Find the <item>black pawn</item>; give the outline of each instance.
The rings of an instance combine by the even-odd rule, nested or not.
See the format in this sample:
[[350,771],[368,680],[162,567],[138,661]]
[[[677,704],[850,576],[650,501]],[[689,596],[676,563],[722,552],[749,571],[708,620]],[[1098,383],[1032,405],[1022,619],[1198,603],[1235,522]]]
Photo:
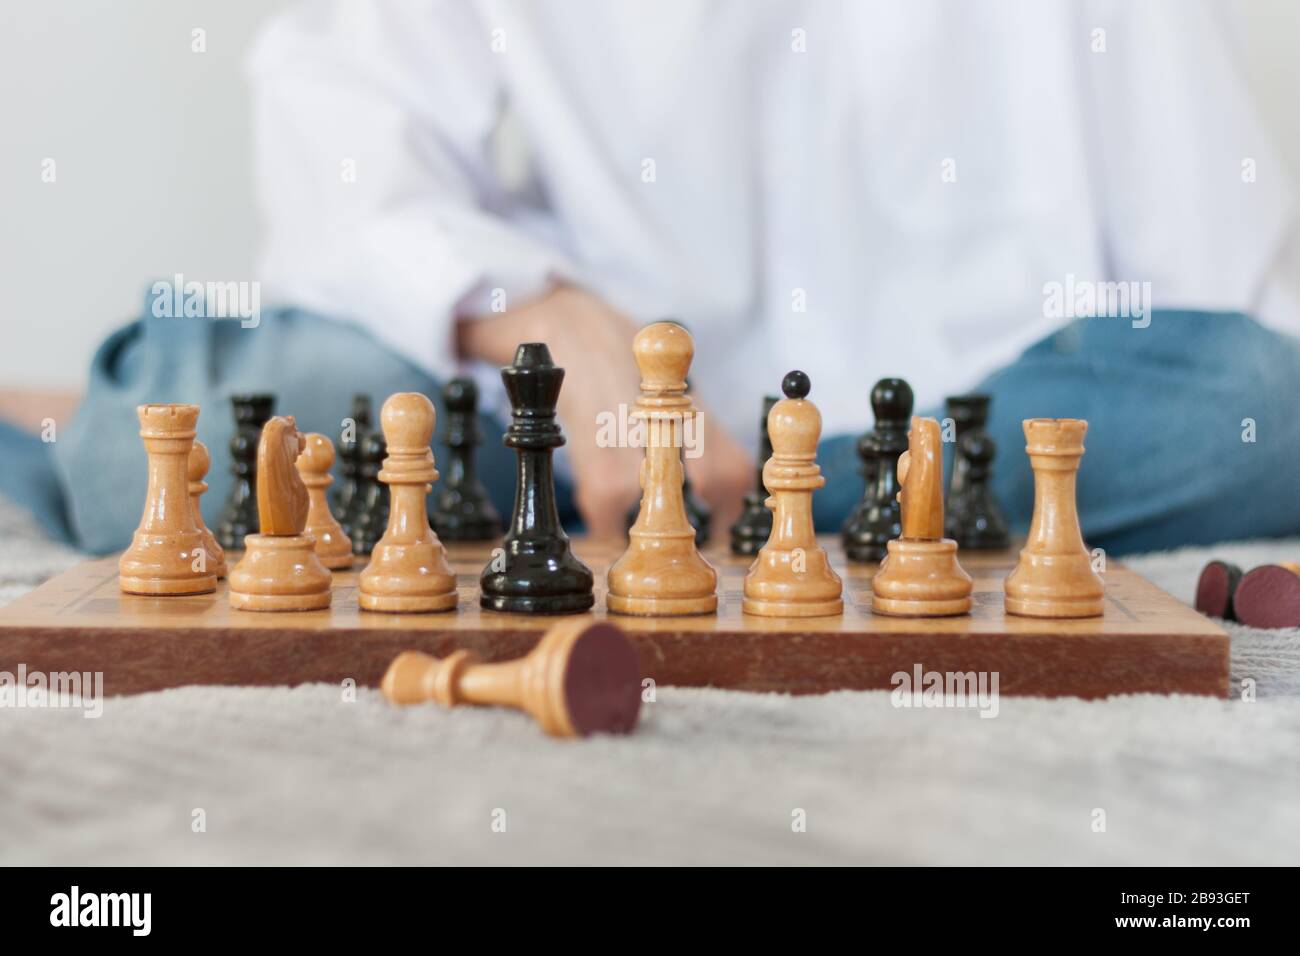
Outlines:
[[504,436],[504,444],[516,451],[518,462],[516,495],[512,518],[500,551],[492,557],[481,576],[481,607],[491,610],[530,613],[573,613],[588,610],[594,603],[592,570],[575,557],[559,521],[552,464],[553,450],[565,442],[554,414],[565,371],[554,365],[547,345],[538,342],[519,345],[512,366],[502,369],[502,377],[512,408],[512,421]]
[[384,533],[389,519],[390,499],[388,487],[379,480],[378,476],[387,453],[386,440],[382,432],[376,429],[367,433],[362,443],[356,508],[352,514],[352,525],[349,531],[353,546],[353,553],[360,556],[369,555]]
[[456,377],[443,388],[443,403],[446,414],[446,430],[444,439],[448,452],[443,461],[443,478],[429,498],[429,517],[432,528],[443,539],[449,541],[480,541],[493,539],[501,534],[501,522],[475,472],[475,447],[482,442],[477,419],[478,393],[473,380]]
[[757,473],[755,490],[745,495],[742,513],[730,530],[730,547],[733,554],[747,556],[755,556],[770,537],[773,520],[772,512],[764,505],[768,496],[763,480],[763,466],[772,454],[772,447],[768,426],[768,415],[778,400],[775,396],[765,396],[763,404],[763,411],[760,427],[760,445],[757,464]]
[[259,532],[256,487],[256,469],[258,448],[262,428],[274,412],[275,397],[270,394],[233,395],[231,399],[236,427],[231,443],[232,466],[235,482],[218,522],[216,537],[223,549],[243,549],[245,535]]
[[963,438],[970,433],[984,430],[987,423],[991,397],[985,394],[970,394],[950,397],[946,400],[947,415],[954,422],[953,451],[949,474],[949,482],[945,502],[945,532],[948,537],[956,539],[962,522],[961,513],[965,506],[965,491],[967,480],[967,462],[958,452]]
[[859,562],[881,561],[887,553],[887,542],[901,535],[901,507],[898,501],[897,463],[899,458],[908,448],[908,434],[914,399],[911,387],[903,379],[887,378],[877,382],[871,391],[871,402],[875,418],[875,428],[859,440],[858,451],[862,460],[865,485],[864,497],[849,516],[842,530],[842,540],[848,559]]
[[1009,547],[1009,533],[1007,524],[992,494],[989,484],[992,463],[996,453],[996,442],[986,432],[976,430],[968,433],[962,438],[957,450],[958,459],[965,464],[965,482],[962,494],[961,524],[948,533],[963,550],[999,550]]
[[353,520],[359,507],[361,483],[360,472],[363,443],[372,426],[372,411],[371,400],[368,395],[359,394],[354,396],[349,424],[341,429],[338,453],[340,480],[332,499],[331,512],[347,534],[351,535]]

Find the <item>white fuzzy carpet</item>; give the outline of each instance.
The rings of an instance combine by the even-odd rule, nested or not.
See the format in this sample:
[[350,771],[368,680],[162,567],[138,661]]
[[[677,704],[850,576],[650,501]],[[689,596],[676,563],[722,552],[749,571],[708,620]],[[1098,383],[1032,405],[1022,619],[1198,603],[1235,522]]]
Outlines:
[[[190,688],[106,701],[103,717],[89,721],[73,710],[0,710],[0,864],[249,863],[942,863],[1296,864],[1300,856],[1300,632],[1262,632],[1233,626],[1233,677],[1257,681],[1256,702],[1141,696],[1097,702],[1004,698],[996,719],[980,719],[974,711],[894,709],[883,691],[800,698],[662,687],[634,736],[573,742],[549,740],[522,714],[484,709],[390,708],[371,690],[346,703],[339,689],[321,684],[293,689]],[[7,602],[77,557],[45,542],[7,505],[0,502],[0,602]],[[1208,552],[1201,550],[1131,559],[1129,565],[1186,601]],[[1300,554],[1300,542],[1215,547],[1211,553],[1248,566]],[[202,810],[206,832],[194,832],[195,810]],[[802,814],[807,830],[795,833],[791,823]],[[1105,815],[1105,832],[1093,830],[1100,809]]]

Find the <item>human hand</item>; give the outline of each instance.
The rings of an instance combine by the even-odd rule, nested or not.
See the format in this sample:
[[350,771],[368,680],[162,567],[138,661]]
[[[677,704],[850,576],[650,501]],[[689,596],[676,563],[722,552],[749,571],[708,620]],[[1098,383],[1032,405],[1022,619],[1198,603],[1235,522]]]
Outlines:
[[[471,357],[508,365],[519,342],[546,341],[556,363],[567,370],[556,411],[567,436],[575,483],[575,499],[592,538],[618,538],[625,535],[628,511],[640,498],[639,471],[643,452],[636,448],[602,446],[599,442],[601,415],[617,415],[620,402],[630,406],[638,392],[639,375],[631,346],[638,328],[636,324],[592,294],[572,286],[560,286],[541,297],[508,312],[465,321],[458,328],[461,350]],[[715,532],[724,532],[739,512],[743,496],[753,479],[754,466],[746,454],[705,408],[701,408],[703,454],[686,462],[694,490],[713,508]]]
[[688,455],[686,465],[693,491],[707,502],[712,511],[712,540],[717,540],[726,535],[742,509],[744,495],[753,489],[756,471],[755,463],[728,431],[696,400],[702,424],[701,456],[693,458]]

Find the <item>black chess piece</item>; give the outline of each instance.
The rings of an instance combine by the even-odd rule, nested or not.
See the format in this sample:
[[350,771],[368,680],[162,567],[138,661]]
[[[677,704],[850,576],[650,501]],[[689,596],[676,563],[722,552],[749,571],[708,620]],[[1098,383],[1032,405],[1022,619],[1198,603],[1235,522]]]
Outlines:
[[[705,545],[710,538],[711,528],[711,509],[694,494],[685,465],[685,447],[683,447],[683,502],[688,522],[695,531],[695,543],[697,548]],[[634,506],[628,528],[636,521],[638,508]],[[688,392],[692,386],[688,378],[686,383]],[[700,419],[696,419],[695,424],[699,424]],[[678,324],[685,328],[684,324],[678,322]]]
[[768,495],[762,477],[763,466],[773,453],[767,422],[770,411],[778,400],[775,396],[764,396],[763,411],[760,427],[760,444],[757,465],[757,474],[755,490],[745,495],[742,513],[730,530],[730,549],[733,554],[745,556],[755,556],[770,537],[773,520],[772,512],[765,505]]
[[594,605],[593,572],[574,555],[559,520],[552,462],[553,450],[565,442],[554,414],[565,371],[554,365],[548,347],[542,343],[520,344],[512,365],[502,369],[502,376],[512,409],[512,421],[505,434],[503,443],[517,453],[518,465],[515,504],[502,549],[493,556],[481,575],[481,607],[492,610],[531,613],[573,613],[587,610]]
[[331,504],[331,512],[347,534],[351,535],[352,523],[360,502],[360,470],[363,442],[372,427],[372,408],[370,396],[358,393],[353,399],[350,421],[344,424],[340,434],[338,457],[340,472],[340,481],[334,492]]
[[946,400],[947,416],[952,419],[955,426],[947,492],[945,502],[945,534],[951,538],[958,538],[957,530],[962,524],[961,512],[965,506],[965,494],[967,462],[957,451],[965,434],[984,430],[987,423],[991,396],[984,394],[968,394],[957,396],[951,396]]
[[375,429],[367,433],[361,447],[356,508],[352,514],[352,525],[349,531],[355,555],[364,556],[369,555],[384,533],[389,519],[390,503],[389,489],[378,477],[387,453],[386,440],[381,430]]
[[235,482],[218,522],[216,536],[223,549],[243,549],[245,535],[258,532],[259,528],[256,488],[256,469],[258,448],[262,428],[274,412],[275,397],[270,394],[234,395],[231,399],[236,427],[230,446]]
[[960,525],[946,532],[964,550],[998,550],[1010,547],[1008,527],[990,488],[991,465],[996,453],[996,441],[983,430],[974,430],[963,436],[957,450],[958,459],[963,462],[965,483],[962,492],[962,508]]
[[443,389],[443,401],[446,417],[445,443],[449,452],[442,458],[443,476],[428,499],[428,513],[432,529],[445,541],[481,541],[494,539],[502,533],[501,521],[475,471],[475,447],[482,442],[477,420],[478,394],[476,384],[467,378],[454,378]]
[[897,477],[898,458],[908,449],[908,434],[914,401],[912,389],[905,380],[887,377],[877,382],[871,391],[871,402],[875,418],[875,428],[859,440],[858,450],[863,462],[865,489],[863,498],[847,519],[842,531],[843,544],[848,559],[859,562],[881,561],[887,553],[887,542],[901,535],[901,508],[897,498],[900,489]]

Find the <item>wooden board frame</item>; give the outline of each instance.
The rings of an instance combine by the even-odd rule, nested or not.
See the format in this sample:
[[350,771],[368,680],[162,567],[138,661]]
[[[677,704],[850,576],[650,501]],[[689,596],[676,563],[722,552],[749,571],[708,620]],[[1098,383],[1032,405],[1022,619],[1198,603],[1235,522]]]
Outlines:
[[[1047,621],[1009,616],[1002,609],[1002,581],[1015,562],[1014,552],[962,553],[959,558],[975,580],[975,606],[971,616],[904,620],[870,613],[870,581],[876,566],[847,564],[836,540],[825,540],[832,562],[845,581],[845,613],[840,617],[801,620],[758,618],[740,613],[745,560],[712,548],[707,555],[719,571],[719,612],[713,616],[648,619],[610,615],[629,631],[641,656],[643,674],[657,683],[804,694],[846,689],[889,689],[897,672],[998,672],[1000,694],[1095,698],[1132,693],[1228,695],[1230,640],[1222,628],[1127,569],[1112,564],[1103,576],[1107,586],[1106,615],[1092,620]],[[478,608],[478,574],[491,556],[491,545],[450,547],[462,598],[455,613],[395,615],[360,611],[356,596],[357,569],[335,573],[333,606],[327,611],[276,613],[231,610],[223,580],[214,595],[160,598],[121,595],[116,584],[116,557],[86,561],[0,610],[0,670],[15,674],[20,663],[30,672],[103,671],[106,695],[129,694],[185,685],[276,685],[353,680],[375,686],[395,654],[413,648],[440,656],[465,647],[492,661],[517,657],[529,651],[554,617],[499,614]],[[604,616],[603,574],[617,552],[579,539],[574,549],[597,573],[597,616]]]

